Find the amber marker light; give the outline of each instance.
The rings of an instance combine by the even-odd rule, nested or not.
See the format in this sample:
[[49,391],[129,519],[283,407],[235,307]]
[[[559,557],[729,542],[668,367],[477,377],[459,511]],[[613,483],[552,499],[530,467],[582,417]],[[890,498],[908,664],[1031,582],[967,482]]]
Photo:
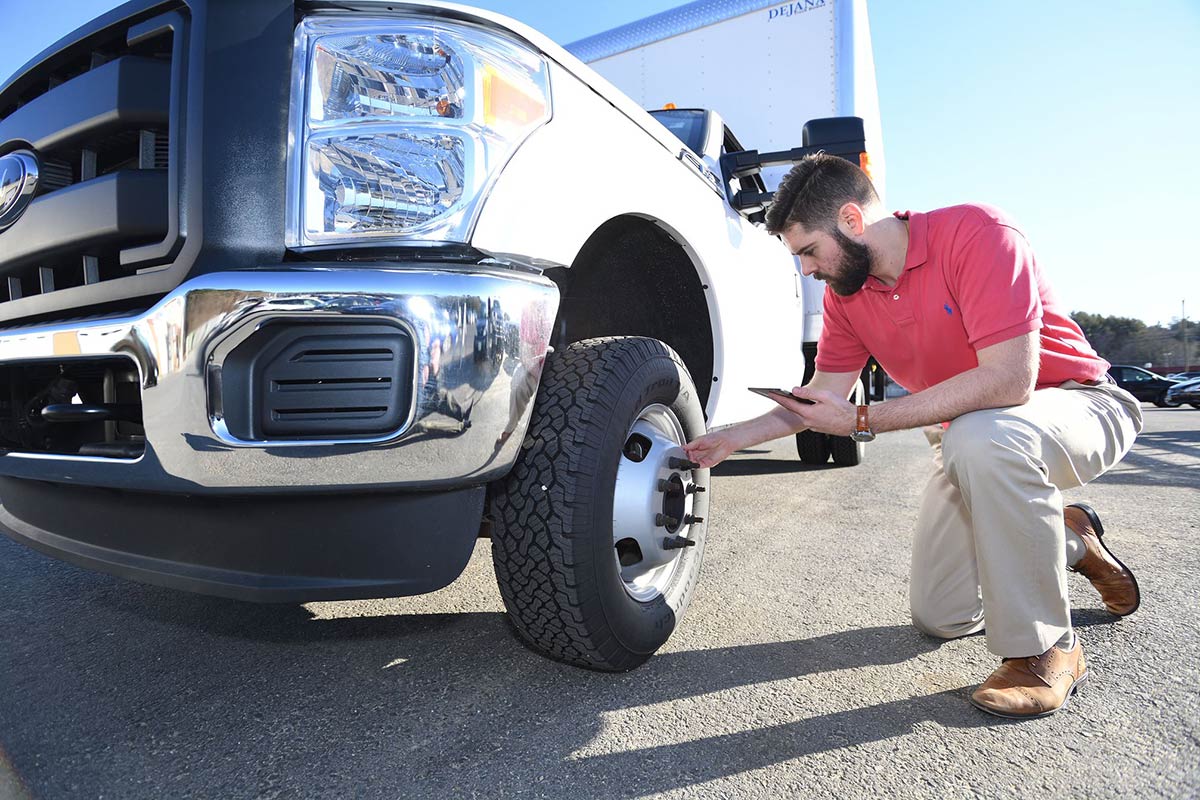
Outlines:
[[873,179],[870,156],[867,152],[860,152],[859,157],[859,167],[866,173],[868,177]]
[[483,111],[484,125],[495,128],[520,128],[543,118],[547,110],[544,97],[535,94],[532,87],[528,89],[492,67],[488,65],[484,67],[482,79]]

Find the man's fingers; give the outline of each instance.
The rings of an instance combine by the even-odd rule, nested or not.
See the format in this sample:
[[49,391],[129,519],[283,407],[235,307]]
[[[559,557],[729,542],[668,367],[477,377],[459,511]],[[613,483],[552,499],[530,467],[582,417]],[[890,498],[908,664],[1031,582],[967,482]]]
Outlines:
[[807,387],[794,387],[791,392],[797,396],[816,401],[827,401],[829,393],[824,391],[814,390]]
[[806,409],[812,407],[778,395],[771,395],[771,399],[788,411],[799,417],[804,418]]
[[699,464],[705,469],[723,461],[722,444],[721,440],[711,440],[703,438],[699,438],[686,444],[682,448],[690,460]]

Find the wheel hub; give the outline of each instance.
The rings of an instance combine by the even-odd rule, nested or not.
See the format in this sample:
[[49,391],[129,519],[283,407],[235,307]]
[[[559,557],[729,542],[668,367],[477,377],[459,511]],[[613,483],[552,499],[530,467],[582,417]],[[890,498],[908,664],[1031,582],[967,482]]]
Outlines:
[[614,495],[613,518],[614,553],[626,591],[635,599],[645,602],[662,593],[669,584],[686,548],[695,543],[690,535],[692,527],[703,521],[692,514],[695,494],[705,490],[694,483],[693,472],[682,447],[686,439],[676,415],[664,405],[654,404],[643,410],[628,432],[619,463]]

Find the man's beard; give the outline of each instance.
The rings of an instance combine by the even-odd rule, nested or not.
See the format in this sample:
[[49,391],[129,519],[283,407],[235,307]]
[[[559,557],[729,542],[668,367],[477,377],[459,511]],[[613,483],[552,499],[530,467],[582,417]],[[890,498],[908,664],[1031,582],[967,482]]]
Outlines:
[[839,296],[850,296],[861,289],[870,273],[872,265],[872,256],[869,246],[853,240],[834,227],[833,235],[841,251],[841,257],[838,263],[836,275],[827,276],[821,273],[816,273],[815,277],[826,282],[830,289]]

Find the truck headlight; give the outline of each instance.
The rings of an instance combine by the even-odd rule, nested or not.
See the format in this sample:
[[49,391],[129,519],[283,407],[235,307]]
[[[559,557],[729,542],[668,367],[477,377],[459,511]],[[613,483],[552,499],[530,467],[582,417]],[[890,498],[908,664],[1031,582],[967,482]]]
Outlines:
[[336,244],[435,241],[467,242],[478,209],[490,185],[523,140],[550,118],[548,71],[542,57],[497,32],[473,25],[404,17],[368,18],[356,17],[309,17],[297,27],[291,104],[292,132],[289,144],[288,246],[298,248]]

